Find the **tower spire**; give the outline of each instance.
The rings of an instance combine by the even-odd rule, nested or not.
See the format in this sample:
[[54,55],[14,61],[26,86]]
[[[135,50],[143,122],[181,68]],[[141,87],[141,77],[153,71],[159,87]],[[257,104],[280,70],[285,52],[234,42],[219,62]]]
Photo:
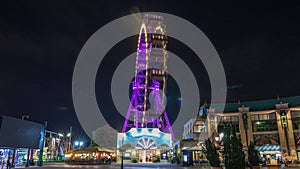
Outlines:
[[174,139],[174,134],[165,109],[165,100],[164,95],[166,91],[167,75],[167,67],[166,63],[167,57],[167,49],[168,40],[165,34],[166,31],[162,16],[150,14],[145,14],[142,23],[137,48],[137,52],[135,70],[135,77],[132,83],[132,88],[133,92],[122,131],[123,133],[131,128],[159,128],[162,132],[169,131]]

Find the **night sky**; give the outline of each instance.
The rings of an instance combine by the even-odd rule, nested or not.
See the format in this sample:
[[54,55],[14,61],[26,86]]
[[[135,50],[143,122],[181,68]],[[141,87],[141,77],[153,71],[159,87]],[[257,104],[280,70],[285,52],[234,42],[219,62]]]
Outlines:
[[[30,120],[42,123],[48,120],[48,129],[56,131],[65,131],[71,126],[79,133],[81,129],[73,109],[72,94],[72,76],[75,63],[79,53],[84,44],[92,34],[107,23],[122,16],[139,11],[143,12],[154,11],[168,13],[184,18],[197,26],[207,35],[220,55],[226,74],[228,89],[227,102],[247,101],[276,98],[278,93],[282,97],[300,95],[299,79],[300,49],[300,5],[295,3],[250,1],[252,3],[224,1],[202,1],[197,3],[190,1],[133,1],[127,2],[114,0],[105,2],[95,1],[56,1],[10,1],[2,2],[0,6],[0,75],[1,79],[0,88],[0,110],[1,114],[19,117],[23,114],[29,114]],[[193,70],[200,88],[202,100],[210,100],[210,87],[207,75],[200,61],[191,61],[187,59],[194,54],[183,44],[170,37],[169,50],[179,55]],[[115,57],[123,58],[136,49],[137,37],[131,37],[118,44],[119,48],[113,48],[111,52]],[[109,64],[106,69],[113,69]]]

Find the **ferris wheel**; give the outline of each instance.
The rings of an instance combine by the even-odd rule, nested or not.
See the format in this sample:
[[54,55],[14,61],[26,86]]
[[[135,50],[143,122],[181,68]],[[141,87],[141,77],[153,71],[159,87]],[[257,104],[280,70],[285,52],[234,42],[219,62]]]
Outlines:
[[135,70],[135,77],[132,83],[133,94],[130,103],[122,131],[124,132],[131,128],[158,128],[162,131],[169,130],[173,136],[173,132],[165,110],[165,99],[164,95],[166,91],[167,73],[167,48],[168,40],[166,34],[166,27],[163,22],[163,17],[161,16],[150,14],[145,14],[144,16],[142,25],[140,30],[137,48],[137,52]]

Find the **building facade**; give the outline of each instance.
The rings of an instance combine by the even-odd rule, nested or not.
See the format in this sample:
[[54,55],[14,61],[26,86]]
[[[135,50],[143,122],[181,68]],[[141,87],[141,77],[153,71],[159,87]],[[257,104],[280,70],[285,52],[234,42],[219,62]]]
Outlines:
[[128,132],[124,133],[118,133],[118,140],[117,145],[118,149],[117,153],[123,155],[123,158],[132,162],[137,161],[135,162],[144,163],[164,161],[168,161],[171,154],[172,142],[172,138],[171,134],[162,132],[157,128],[131,128]]
[[[245,149],[249,146],[250,142],[254,142],[257,150],[258,150],[263,158],[267,160],[268,163],[275,164],[283,160],[300,160],[300,96],[292,97],[279,99],[236,103],[230,103],[225,105],[224,113],[219,113],[221,112],[218,107],[211,107],[207,108],[207,116],[205,121],[201,120],[199,115],[195,118],[187,122],[183,134],[183,140],[196,140],[195,144],[199,144],[203,143],[205,137],[211,139],[219,149],[222,152],[224,140],[224,129],[229,126],[233,128],[239,138],[240,138]],[[189,149],[182,144],[181,149]],[[193,120],[193,127],[187,127],[192,124]],[[203,136],[199,136],[199,131],[201,134]]]
[[174,157],[178,157],[179,160],[183,162],[184,165],[189,165],[196,162],[197,161],[202,161],[202,163],[205,159],[205,155],[203,151],[204,147],[204,143],[205,141],[208,137],[208,129],[206,120],[207,116],[209,110],[207,109],[205,105],[201,107],[200,106],[199,112],[198,112],[196,117],[189,120],[184,124],[183,131],[182,140],[180,140],[174,143],[173,151],[174,153]]
[[34,151],[43,152],[44,146],[45,126],[41,124],[30,121],[2,115],[0,117],[0,160],[2,163],[2,168],[6,165],[7,160],[12,159],[10,164],[14,167],[15,166],[25,165],[28,167],[31,161],[36,160],[38,166],[42,166],[42,153],[34,154]]

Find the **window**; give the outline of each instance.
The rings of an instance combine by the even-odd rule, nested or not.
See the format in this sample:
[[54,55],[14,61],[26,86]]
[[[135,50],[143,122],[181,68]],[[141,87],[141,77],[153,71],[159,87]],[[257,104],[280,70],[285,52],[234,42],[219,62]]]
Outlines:
[[239,116],[221,116],[220,119],[218,126],[218,131],[219,133],[224,132],[224,128],[227,126],[232,126],[236,132],[237,132],[241,131],[239,129]]
[[291,111],[291,115],[292,121],[293,129],[296,130],[300,129],[300,111]]
[[291,116],[292,120],[294,118],[300,118],[300,111],[291,111]]
[[135,148],[138,149],[156,149],[157,147],[156,148],[156,143],[151,139],[147,138],[144,138],[140,139],[137,143],[137,144]]
[[252,128],[253,132],[258,132],[273,131],[277,131],[278,129],[277,121],[276,117],[276,113],[274,112],[275,113],[265,114],[256,114],[251,116],[252,122]]
[[206,132],[206,127],[204,122],[200,121],[196,121],[195,125],[194,126],[194,132],[200,133],[201,132]]
[[274,120],[275,119],[276,121],[276,116],[275,111],[274,113],[266,114],[258,114],[252,115],[252,121],[267,120]]

